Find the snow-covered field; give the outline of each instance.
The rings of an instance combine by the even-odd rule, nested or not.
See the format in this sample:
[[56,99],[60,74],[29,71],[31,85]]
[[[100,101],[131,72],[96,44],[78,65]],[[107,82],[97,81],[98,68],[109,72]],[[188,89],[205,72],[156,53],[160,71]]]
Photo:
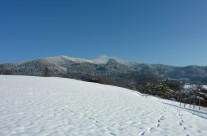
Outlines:
[[207,89],[207,85],[205,85],[201,86],[205,89]]
[[27,76],[0,76],[0,136],[111,136],[136,136],[140,135],[161,136],[207,136],[207,119],[193,114],[188,110],[179,107],[173,102],[156,98],[150,96],[146,97],[130,90],[117,87],[97,84],[78,81],[70,79],[58,78],[31,77]]

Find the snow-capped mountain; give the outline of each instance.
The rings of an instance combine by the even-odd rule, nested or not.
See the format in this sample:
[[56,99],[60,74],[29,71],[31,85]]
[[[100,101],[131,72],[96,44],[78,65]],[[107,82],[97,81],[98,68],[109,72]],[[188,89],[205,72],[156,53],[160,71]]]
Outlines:
[[[128,75],[130,79],[134,75],[138,74],[138,77],[145,76],[152,77],[150,76],[155,76],[163,78],[171,78],[181,80],[197,81],[201,82],[206,85],[207,81],[207,67],[196,66],[178,67],[171,66],[158,64],[149,64],[133,62],[130,62],[111,57],[105,56],[96,59],[88,60],[89,59],[74,58],[66,56],[59,56],[55,57],[51,57],[33,60],[20,63],[0,64],[0,74],[26,75],[39,76],[43,76],[45,67],[48,67],[49,70],[51,70],[51,76],[68,77],[78,79],[84,78],[85,76],[102,77],[107,78],[107,82],[114,82],[110,84],[121,84],[118,80],[123,79]],[[141,78],[139,82],[145,82]],[[137,84],[132,79],[133,84]]]
[[199,110],[190,108],[179,107],[179,103],[161,99],[155,97],[143,95],[138,92],[118,87],[97,84],[79,81],[70,79],[53,77],[48,78],[44,77],[16,76],[10,76],[0,75],[0,136],[47,136],[114,136],[162,136],[166,135],[171,136],[207,136],[207,119],[206,109]]

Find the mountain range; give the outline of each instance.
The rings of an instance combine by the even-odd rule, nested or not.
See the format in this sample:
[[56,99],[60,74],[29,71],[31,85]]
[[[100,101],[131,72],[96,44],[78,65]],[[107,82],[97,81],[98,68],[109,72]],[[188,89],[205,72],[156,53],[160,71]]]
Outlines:
[[94,78],[102,78],[106,84],[111,84],[131,88],[140,84],[143,84],[149,81],[154,81],[160,79],[171,79],[182,80],[191,82],[195,82],[205,84],[207,84],[207,66],[190,66],[182,67],[172,66],[160,64],[150,64],[134,62],[125,61],[120,59],[106,56],[102,56],[96,59],[90,59],[92,60],[78,58],[74,58],[66,56],[57,56],[55,57],[50,57],[33,60],[24,62],[14,63],[0,64],[0,74],[22,75],[39,76],[44,76],[45,68],[51,71],[49,76],[64,77],[72,78],[77,79],[84,79],[89,77]]

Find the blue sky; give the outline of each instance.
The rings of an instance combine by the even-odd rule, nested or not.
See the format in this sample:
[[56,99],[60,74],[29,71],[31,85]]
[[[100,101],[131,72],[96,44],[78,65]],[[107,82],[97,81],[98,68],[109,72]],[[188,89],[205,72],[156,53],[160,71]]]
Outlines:
[[194,65],[207,65],[207,0],[128,0],[47,0],[8,0],[10,1],[2,0],[0,4],[0,63],[13,62],[51,56],[65,55],[73,57],[89,58],[95,58],[102,55],[114,56],[126,60],[150,63],[159,63],[179,66]]

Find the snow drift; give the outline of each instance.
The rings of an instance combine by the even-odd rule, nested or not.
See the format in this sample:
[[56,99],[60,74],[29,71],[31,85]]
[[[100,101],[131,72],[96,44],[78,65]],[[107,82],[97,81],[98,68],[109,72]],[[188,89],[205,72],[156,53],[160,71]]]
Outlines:
[[117,87],[79,81],[70,79],[21,76],[0,76],[0,136],[34,136],[88,136],[126,136],[149,135],[158,136],[163,135],[176,136],[174,135],[196,136],[207,135],[207,119],[203,118],[191,113],[187,110],[179,107],[173,102],[158,99],[154,97],[141,95],[130,90]]

